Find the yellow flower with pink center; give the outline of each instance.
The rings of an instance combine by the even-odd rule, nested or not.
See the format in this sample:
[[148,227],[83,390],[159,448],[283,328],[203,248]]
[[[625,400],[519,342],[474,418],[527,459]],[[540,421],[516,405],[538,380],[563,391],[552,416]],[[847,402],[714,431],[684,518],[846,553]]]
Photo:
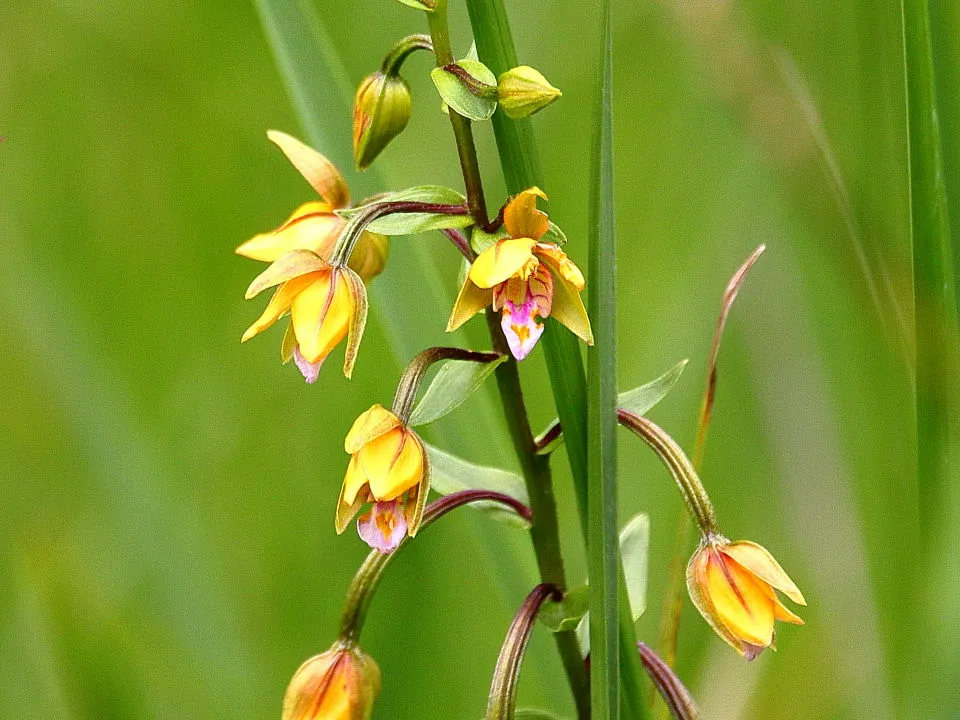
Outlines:
[[586,342],[593,345],[593,337],[588,317],[580,296],[585,284],[582,273],[557,244],[540,241],[550,228],[548,216],[536,208],[536,198],[547,198],[539,188],[534,187],[520,193],[509,202],[504,211],[504,224],[508,237],[500,239],[481,253],[473,262],[456,301],[447,326],[448,331],[455,330],[474,315],[489,306],[502,313],[501,325],[512,354],[518,360],[525,358],[536,344],[545,329],[537,320],[552,316]]

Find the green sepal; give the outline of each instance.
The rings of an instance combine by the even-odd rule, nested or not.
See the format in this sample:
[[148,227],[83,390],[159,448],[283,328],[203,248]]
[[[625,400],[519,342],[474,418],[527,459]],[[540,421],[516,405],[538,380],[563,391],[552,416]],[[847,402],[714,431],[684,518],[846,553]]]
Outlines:
[[448,414],[464,402],[494,371],[508,357],[504,355],[490,362],[478,362],[467,360],[448,360],[443,363],[414,409],[408,422],[409,426],[419,426],[434,422]]
[[566,593],[561,601],[557,602],[547,601],[540,610],[539,620],[553,632],[574,631],[589,609],[589,586],[585,584]]
[[[446,104],[459,114],[473,121],[481,121],[491,118],[497,107],[496,91],[497,79],[491,70],[477,60],[466,58],[454,63],[468,75],[471,81],[466,81],[452,72],[442,67],[434,68],[431,72],[431,77],[439,93]],[[471,82],[473,88],[467,87],[467,82]]]
[[[448,495],[455,492],[480,489],[496,491],[512,497],[525,505],[529,506],[529,500],[523,480],[518,474],[499,469],[479,465],[453,455],[424,442],[429,458],[431,469],[431,489],[442,495]],[[514,512],[497,503],[490,502],[469,503],[470,507],[486,512],[493,518],[511,526],[529,529],[529,524]]]
[[[644,415],[666,397],[681,375],[688,361],[684,359],[656,379],[633,389],[620,393],[617,400],[618,407],[628,410],[638,415]],[[559,421],[555,419],[548,426],[538,437],[536,441],[539,448],[538,454],[544,455],[552,453],[564,442],[563,434],[558,435],[554,440],[547,445],[540,447],[542,439],[546,437],[555,427]]]
[[455,215],[435,213],[395,213],[378,218],[365,227],[368,231],[385,235],[410,235],[439,229],[468,227],[474,222],[466,209],[466,197],[454,190],[443,186],[431,185],[423,185],[381,195],[361,206],[335,211],[339,216],[348,220],[355,215],[373,205],[389,202],[414,202],[447,205],[464,205],[464,214]]

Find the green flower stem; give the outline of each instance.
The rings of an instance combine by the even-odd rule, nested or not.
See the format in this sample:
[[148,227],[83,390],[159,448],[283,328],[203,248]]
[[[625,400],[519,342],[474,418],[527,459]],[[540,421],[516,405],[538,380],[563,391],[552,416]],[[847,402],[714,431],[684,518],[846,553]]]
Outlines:
[[379,218],[393,214],[416,213],[425,213],[445,215],[467,215],[470,211],[468,206],[412,201],[387,201],[373,204],[352,216],[342,229],[331,254],[330,265],[342,267],[346,265],[360,237],[367,226]]
[[[356,643],[362,630],[368,609],[374,593],[387,567],[395,556],[410,540],[406,536],[392,553],[385,554],[373,549],[368,555],[355,576],[348,591],[341,621],[339,640],[348,643]],[[431,503],[425,508],[420,528],[421,531],[452,510],[472,502],[489,501],[498,502],[513,510],[521,517],[528,521],[532,521],[531,510],[511,496],[493,491],[481,490],[466,490],[445,496]]]
[[381,66],[381,72],[389,76],[397,76],[404,61],[414,52],[418,50],[424,50],[433,51],[433,45],[429,36],[422,34],[406,36],[394,45],[385,57]]
[[549,583],[541,583],[530,592],[518,611],[508,631],[497,661],[489,694],[486,715],[486,720],[513,720],[515,715],[516,693],[522,663],[536,619],[544,602],[549,599],[559,600],[563,597],[560,589]]
[[392,407],[392,411],[406,424],[412,411],[414,402],[424,377],[431,366],[437,362],[445,360],[456,360],[483,363],[493,362],[503,357],[502,353],[497,353],[473,351],[450,347],[433,347],[425,350],[418,354],[408,365],[398,385]]
[[704,537],[719,534],[713,506],[692,464],[679,446],[668,433],[648,419],[620,408],[617,413],[620,424],[633,432],[650,446],[666,466],[677,483],[689,512],[698,525]]
[[[453,129],[471,215],[477,226],[484,227],[488,224],[488,219],[481,175],[470,120],[449,109],[449,117]],[[427,13],[431,38],[433,43],[437,67],[443,67],[455,62],[450,43],[447,15],[447,0],[437,0],[433,12]]]
[[[543,339],[549,376],[557,411],[566,436],[566,450],[572,471],[582,529],[586,532],[588,524],[587,453],[587,384],[579,340],[565,330],[552,318],[548,318]],[[530,119],[511,120],[501,111],[496,111],[492,119],[502,169],[508,192],[515,193],[543,182]],[[503,0],[467,0],[467,6],[481,61],[497,76],[519,65]],[[619,579],[620,605],[619,649],[621,660],[622,697],[625,707],[621,717],[639,720],[648,716],[643,698],[644,673],[636,650],[634,624],[629,611],[625,582],[621,570]]]
[[[538,456],[523,397],[516,361],[511,358],[499,365],[495,372],[499,392],[510,435],[522,469],[535,520],[531,528],[531,536],[542,581],[563,589],[567,586],[560,542],[556,503],[548,458]],[[479,166],[470,121],[451,109],[449,114],[458,150],[470,210],[476,225],[485,228],[489,225]],[[588,678],[574,632],[555,633],[555,639],[575,702],[579,719],[586,720],[590,715]],[[437,0],[434,11],[427,14],[438,66],[442,67],[455,61],[450,46],[447,13],[447,0]],[[496,313],[488,310],[487,319],[495,351],[506,354],[508,350]]]

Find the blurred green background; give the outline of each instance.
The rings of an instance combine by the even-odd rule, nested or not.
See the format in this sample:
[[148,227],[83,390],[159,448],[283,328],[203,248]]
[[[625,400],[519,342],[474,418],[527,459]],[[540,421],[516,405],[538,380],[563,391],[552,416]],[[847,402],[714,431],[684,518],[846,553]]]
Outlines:
[[[394,240],[391,266],[373,286],[377,306],[352,382],[338,374],[339,349],[312,388],[278,360],[280,329],[241,346],[238,338],[266,301],[244,302],[243,291],[260,266],[232,254],[240,241],[276,225],[313,193],[264,136],[269,127],[303,136],[253,5],[244,3],[13,0],[0,14],[0,229],[0,397],[0,716],[8,718],[277,718],[284,686],[300,662],[332,642],[346,586],[365,552],[356,535],[334,536],[332,515],[346,460],[341,440],[357,413],[391,399],[401,364],[426,345],[449,342],[443,330],[456,285],[458,258],[438,234]],[[620,266],[620,374],[624,389],[650,380],[684,357],[692,360],[674,392],[652,416],[691,447],[706,357],[723,286],[757,243],[769,245],[734,307],[720,362],[720,385],[703,474],[727,535],[760,541],[775,554],[807,596],[806,628],[781,627],[779,649],[748,665],[714,636],[686,601],[678,667],[709,718],[895,718],[910,715],[905,656],[912,648],[910,574],[917,533],[909,340],[912,320],[899,4],[878,0],[786,4],[769,0],[652,0],[617,4],[616,116]],[[384,683],[375,718],[480,718],[491,673],[507,624],[536,577],[525,537],[466,510],[433,527],[397,559],[376,599],[362,643],[381,665]],[[535,118],[552,218],[567,231],[571,256],[583,264],[594,33],[576,2],[520,0],[509,3],[520,55],[564,91],[564,99]],[[353,195],[423,183],[460,184],[451,134],[427,75],[429,60],[416,55],[404,70],[417,98],[414,119]],[[643,509],[652,517],[649,608],[639,634],[654,641],[680,500],[667,474],[625,433],[620,447],[623,518]],[[374,69],[396,36],[426,30],[421,16],[396,2],[322,1],[316,7],[352,84]],[[490,387],[426,435],[467,457],[514,467]],[[524,670],[521,701],[569,713],[570,705],[549,636],[540,629]],[[330,155],[345,169],[350,165],[349,122],[340,87],[316,101],[329,109]],[[540,349],[521,368],[536,426],[554,417]],[[585,576],[563,454],[556,464],[572,578]],[[504,197],[491,131],[477,131],[491,204]],[[453,17],[461,54],[469,47],[466,15],[458,5]],[[482,321],[475,320],[457,341],[484,346]]]

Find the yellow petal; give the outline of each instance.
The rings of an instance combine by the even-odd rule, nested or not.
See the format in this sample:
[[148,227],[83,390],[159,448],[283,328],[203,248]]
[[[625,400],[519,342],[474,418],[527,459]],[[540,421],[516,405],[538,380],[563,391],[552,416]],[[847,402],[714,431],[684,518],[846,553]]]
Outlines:
[[359,275],[364,281],[368,282],[381,273],[384,268],[389,256],[390,241],[388,236],[370,232],[365,230],[361,235],[348,261],[349,267]]
[[492,300],[492,291],[488,289],[481,289],[467,276],[459,293],[448,321],[447,332],[451,332],[455,330],[476,314],[491,304]]
[[352,505],[356,502],[358,494],[363,487],[367,485],[368,479],[356,455],[352,456],[345,474],[343,483],[342,502],[346,505]]
[[544,261],[554,272],[559,277],[565,280],[579,291],[583,290],[585,286],[585,281],[582,273],[573,261],[568,258],[565,252],[556,245],[551,243],[537,243],[534,249],[534,254]]
[[763,547],[755,543],[747,541],[738,541],[719,547],[720,551],[726,554],[759,578],[774,588],[782,592],[795,602],[801,605],[807,605],[801,592],[770,553]]
[[337,271],[337,276],[347,288],[351,299],[352,308],[348,330],[348,337],[344,357],[343,374],[349,379],[352,373],[365,327],[368,313],[368,301],[365,286],[360,276],[349,268],[342,268]]
[[593,345],[594,341],[589,319],[579,293],[576,288],[561,276],[557,276],[553,285],[553,300],[550,315],[565,326],[589,345]]
[[407,524],[407,531],[410,537],[415,537],[421,525],[425,506],[429,496],[430,486],[430,466],[429,457],[419,437],[411,431],[408,437],[420,446],[420,451],[423,461],[422,480],[412,489],[411,494],[404,507],[405,517]]
[[298,208],[285,223],[272,232],[256,235],[236,249],[236,253],[249,258],[266,262],[273,262],[284,254],[293,250],[311,250],[327,260],[346,221],[332,213],[329,203],[322,202],[306,203]]
[[291,305],[291,316],[301,355],[310,363],[320,362],[346,336],[353,311],[353,304],[348,287],[336,273],[328,272],[319,272],[303,277],[315,277],[314,281],[295,297]]
[[329,269],[328,264],[316,254],[307,250],[294,250],[283,255],[252,281],[245,294],[245,299],[251,299],[266,289],[308,273]]
[[305,275],[293,279],[280,286],[270,301],[262,314],[244,333],[241,342],[245,342],[256,335],[270,327],[290,309],[293,300],[303,289],[310,285],[313,281],[310,275]]
[[799,617],[783,605],[778,598],[774,597],[774,614],[776,619],[798,625],[804,625],[805,623],[802,618]]
[[769,646],[773,638],[774,620],[774,600],[768,587],[737,563],[726,561],[722,553],[710,552],[705,569],[706,590],[720,622],[740,641],[763,648]]
[[379,404],[375,404],[356,419],[346,437],[344,446],[346,452],[352,455],[357,453],[364,444],[401,425],[401,421],[396,415]]
[[548,216],[536,208],[536,197],[546,200],[547,196],[538,187],[533,187],[518,194],[509,202],[504,211],[504,224],[512,238],[531,238],[535,240],[539,239],[549,228]]
[[[347,502],[345,497],[348,486],[353,490],[359,480],[356,476],[356,472],[362,475],[362,471],[358,468],[354,471],[355,458],[351,458],[341,489],[336,508],[335,517],[335,528],[338,535],[344,532],[358,512],[369,495],[367,490],[359,491],[365,486],[361,484],[359,488],[355,488],[355,495],[352,502]],[[365,484],[365,475],[363,479]]]
[[481,253],[472,264],[468,276],[478,287],[486,289],[491,288],[516,274],[532,258],[532,249],[535,244],[534,240],[526,238],[500,240]]
[[359,460],[368,479],[371,493],[378,501],[387,501],[395,499],[420,482],[423,478],[424,468],[423,449],[417,441],[411,438],[411,433],[399,426],[365,444],[358,453]]
[[290,161],[323,199],[329,203],[333,209],[339,209],[349,205],[349,190],[343,177],[332,163],[324,156],[298,140],[280,131],[270,130],[267,134],[269,139],[276,144]]
[[721,621],[707,591],[706,576],[706,571],[709,555],[712,551],[710,547],[702,547],[692,556],[687,567],[686,578],[689,595],[691,600],[702,616],[718,636],[742,655],[746,654],[745,649],[741,641],[731,633]]

